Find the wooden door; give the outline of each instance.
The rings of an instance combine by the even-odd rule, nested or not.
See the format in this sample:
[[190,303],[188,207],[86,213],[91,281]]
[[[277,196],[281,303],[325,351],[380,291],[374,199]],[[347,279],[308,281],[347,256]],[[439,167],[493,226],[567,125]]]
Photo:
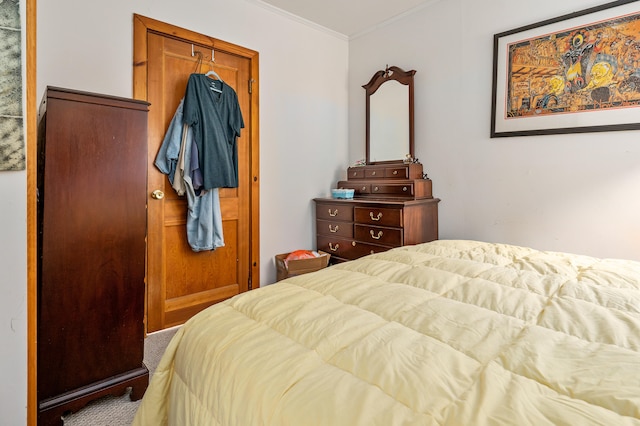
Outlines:
[[[259,286],[258,175],[257,83],[258,56],[256,52],[147,18],[134,15],[134,98],[149,101],[148,145],[147,290],[146,326],[149,332],[180,324],[204,308],[240,293]],[[184,94],[189,75],[194,72],[207,73],[211,68],[228,84],[236,90],[245,125],[238,140],[238,188],[220,188],[220,198],[225,246],[212,251],[194,252],[188,244],[186,236],[187,203],[185,197],[179,197],[172,188],[168,178],[155,167],[154,162],[168,126]],[[165,197],[158,200],[150,195],[159,189]]]

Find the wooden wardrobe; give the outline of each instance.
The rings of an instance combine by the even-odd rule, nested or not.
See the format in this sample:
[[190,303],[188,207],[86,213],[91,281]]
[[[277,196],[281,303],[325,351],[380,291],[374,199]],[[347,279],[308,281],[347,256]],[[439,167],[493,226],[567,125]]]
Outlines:
[[76,411],[92,400],[108,394],[123,394],[128,386],[132,388],[131,400],[141,399],[148,383],[148,369],[143,365],[145,272],[147,122],[148,102],[49,87],[40,106],[38,137],[38,287],[37,372],[38,425],[62,425],[61,415]]

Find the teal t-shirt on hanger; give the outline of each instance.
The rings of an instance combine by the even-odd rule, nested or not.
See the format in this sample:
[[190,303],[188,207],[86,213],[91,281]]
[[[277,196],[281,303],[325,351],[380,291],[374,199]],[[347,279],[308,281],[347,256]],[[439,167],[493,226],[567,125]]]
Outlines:
[[198,149],[199,165],[202,172],[203,182],[203,189],[208,190],[214,188],[234,188],[238,186],[238,158],[237,139],[244,124],[236,92],[227,84],[221,80],[214,80],[203,74],[191,74],[188,82],[184,100],[183,122],[193,128],[195,142]]

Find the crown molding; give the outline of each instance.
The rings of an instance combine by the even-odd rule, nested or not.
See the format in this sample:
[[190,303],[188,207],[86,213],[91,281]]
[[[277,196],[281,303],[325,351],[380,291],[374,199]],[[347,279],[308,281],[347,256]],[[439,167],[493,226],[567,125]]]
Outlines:
[[261,7],[271,12],[314,29],[325,33],[329,35],[345,41],[349,40],[348,36],[311,21],[267,3],[261,0],[244,0]]
[[406,17],[415,13],[421,10],[443,0],[426,0],[420,4],[413,7],[401,13],[353,34],[349,36],[326,27],[265,2],[261,0],[245,0],[271,12],[320,31],[345,41],[350,41],[392,24]]
[[404,18],[415,13],[420,10],[430,6],[443,0],[427,0],[422,3],[411,8],[401,13],[363,30],[357,32],[353,34],[349,37],[349,40],[353,40],[360,37],[379,29],[383,28]]

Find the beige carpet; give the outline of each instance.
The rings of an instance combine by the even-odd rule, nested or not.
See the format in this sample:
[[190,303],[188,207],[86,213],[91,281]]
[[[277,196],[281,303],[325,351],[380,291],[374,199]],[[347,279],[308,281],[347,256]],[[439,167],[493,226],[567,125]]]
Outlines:
[[[108,396],[94,401],[90,403],[84,408],[75,413],[67,415],[63,418],[65,426],[130,426],[140,403],[140,401],[131,402],[129,396],[129,391],[121,397]],[[176,327],[170,329],[164,330],[147,335],[145,340],[144,355],[144,362],[149,370],[151,376],[155,370],[166,347],[178,328]]]

